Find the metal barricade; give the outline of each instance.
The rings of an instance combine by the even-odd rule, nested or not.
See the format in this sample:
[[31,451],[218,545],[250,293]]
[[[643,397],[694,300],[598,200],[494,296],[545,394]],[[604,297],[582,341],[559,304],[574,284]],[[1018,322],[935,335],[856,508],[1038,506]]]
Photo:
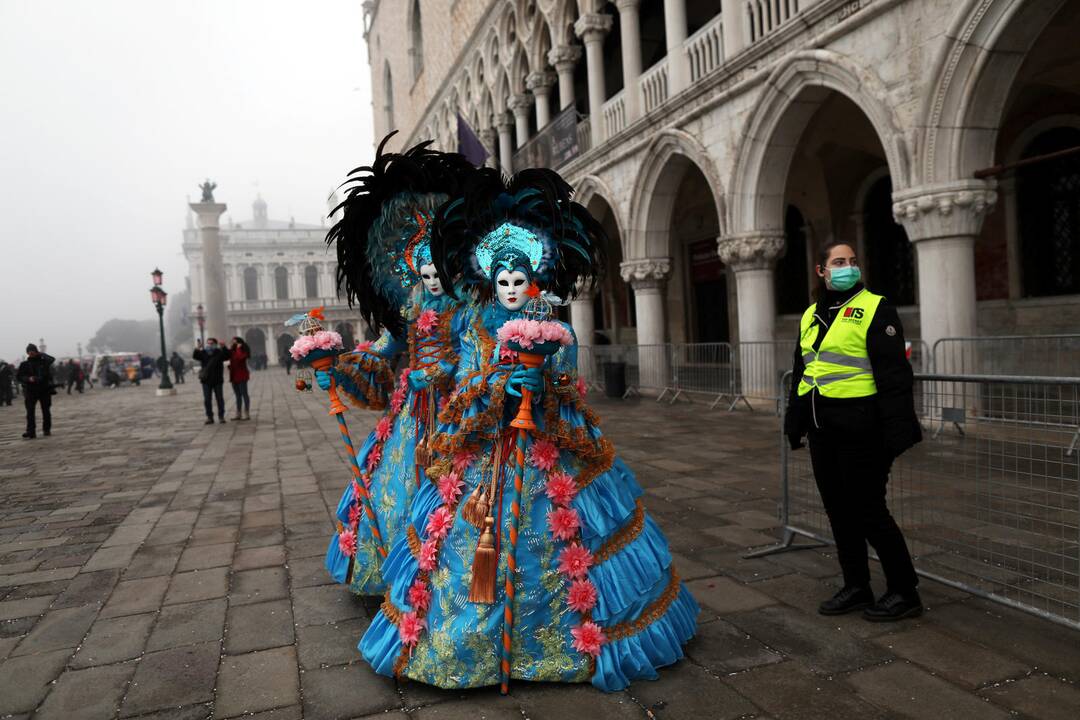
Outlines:
[[735,393],[751,408],[749,398],[755,398],[771,401],[775,403],[779,401],[778,390],[782,376],[791,369],[795,344],[794,341],[748,341],[735,344],[733,357],[736,363],[735,376]]
[[714,408],[726,399],[730,400],[729,411],[739,400],[735,386],[735,365],[731,343],[715,343],[671,344],[668,353],[669,374],[667,383],[656,401],[667,400],[671,404],[694,395],[704,395],[711,400],[710,408]]
[[933,372],[945,374],[975,374],[1055,377],[1076,375],[1080,366],[1080,334],[1058,334],[1054,335],[1022,335],[942,338],[936,341],[933,348]]
[[[906,535],[919,574],[971,593],[1080,629],[1080,462],[1075,451],[1075,435],[1080,419],[1080,378],[921,374],[916,376],[917,407],[924,430],[924,441],[901,456],[892,466],[888,491],[891,511]],[[798,535],[823,543],[832,542],[828,521],[821,505],[807,450],[791,452],[781,433],[781,498],[779,508],[784,535],[779,545],[750,554],[757,556],[818,545],[794,544]]]

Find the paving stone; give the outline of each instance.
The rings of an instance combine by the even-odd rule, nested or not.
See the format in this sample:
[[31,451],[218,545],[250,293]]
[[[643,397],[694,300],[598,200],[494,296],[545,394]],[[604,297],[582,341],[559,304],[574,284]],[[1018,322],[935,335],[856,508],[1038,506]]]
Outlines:
[[358,618],[322,625],[305,626],[296,628],[298,652],[301,667],[307,670],[325,666],[346,664],[361,659],[357,644],[370,623],[368,618]]
[[130,579],[159,576],[171,574],[174,570],[181,553],[181,547],[173,545],[158,545],[156,546],[143,546],[134,556],[131,563],[124,572],[124,579]]
[[982,695],[997,704],[1028,716],[1042,720],[1075,720],[1080,709],[1080,690],[1074,684],[1042,674],[990,686],[980,691]]
[[325,557],[332,527],[327,523],[324,536],[286,538],[287,553],[290,561],[297,558],[316,557]]
[[0,621],[10,620],[18,618],[39,616],[48,608],[54,599],[54,596],[48,595],[17,600],[0,602]]
[[14,637],[0,637],[0,661],[7,657],[21,639],[21,635]]
[[262,567],[276,567],[285,565],[285,549],[283,545],[270,546],[250,548],[238,550],[232,565],[234,570],[247,570]]
[[276,527],[282,525],[282,515],[280,510],[266,510],[247,513],[243,514],[241,520],[241,530],[257,527]]
[[0,718],[5,715],[32,711],[42,700],[50,688],[52,682],[61,672],[71,654],[68,649],[20,657],[10,657],[0,664]]
[[40,708],[35,714],[36,720],[70,720],[75,717],[81,720],[110,720],[115,717],[128,682],[136,668],[134,662],[79,670],[70,670],[62,674]]
[[73,667],[78,668],[109,664],[135,658],[142,654],[150,630],[157,618],[157,613],[146,613],[137,615],[128,615],[120,617],[99,619],[94,623],[71,663]]
[[269,602],[233,607],[228,612],[228,630],[225,640],[225,650],[227,654],[236,654],[294,644],[295,640],[290,601],[285,599]]
[[0,575],[0,587],[35,584],[36,583],[47,583],[59,580],[67,580],[78,574],[80,568],[74,567],[58,568],[47,570],[38,570],[27,572]]
[[495,693],[463,700],[446,702],[418,708],[409,715],[402,713],[392,713],[366,716],[370,718],[403,718],[410,717],[416,720],[521,720],[524,716],[519,704],[511,697],[503,697]]
[[899,661],[883,666],[869,669],[849,675],[845,680],[855,688],[860,696],[901,716],[918,719],[925,718],[929,708],[937,717],[976,718],[991,720],[1003,720],[1010,717],[1009,713],[938,678],[934,677],[910,663]]
[[705,529],[705,533],[733,546],[744,548],[760,547],[777,543],[777,537],[739,526],[725,526]]
[[393,680],[376,674],[364,663],[305,671],[301,678],[303,693],[304,720],[344,720],[400,708],[402,704]]
[[142,613],[153,610],[157,610],[160,606],[165,592],[170,580],[170,576],[163,576],[142,579],[126,580],[119,583],[101,612],[101,617],[115,617],[125,615]]
[[775,606],[725,617],[729,622],[763,644],[790,657],[798,657],[803,664],[814,672],[829,674],[853,670],[884,662],[895,657],[886,650],[851,635],[838,628],[831,618],[803,613],[785,606]]
[[158,524],[150,534],[143,545],[176,545],[185,543],[191,534],[191,530],[185,526],[179,525],[167,525],[165,526]]
[[140,661],[122,705],[120,715],[126,717],[188,705],[209,702],[213,699],[213,690],[218,669],[219,643],[212,642],[145,654]]
[[81,642],[98,613],[98,608],[95,604],[79,607],[50,610],[39,620],[30,634],[25,637],[12,654],[17,655],[33,654],[66,648],[74,648]]
[[103,547],[97,551],[83,567],[83,571],[87,572],[106,569],[123,568],[130,564],[135,553],[139,547],[138,543],[108,547]]
[[176,604],[209,599],[226,596],[228,589],[228,568],[223,567],[203,570],[197,570],[173,575],[168,591],[165,597],[165,604]]
[[275,567],[236,572],[232,574],[232,587],[229,596],[230,605],[241,605],[288,597],[287,572],[285,568]]
[[626,693],[601,693],[588,684],[534,684],[521,682],[512,686],[513,697],[521,706],[526,718],[565,718],[577,716],[587,707],[589,713],[605,720],[612,719],[632,718],[639,719],[644,716],[644,710]]
[[241,548],[248,548],[261,547],[271,545],[280,545],[284,543],[284,538],[285,534],[283,528],[273,527],[252,527],[241,532],[237,545]]
[[782,655],[769,649],[743,631],[721,619],[703,623],[705,618],[701,617],[696,635],[686,646],[685,651],[693,661],[717,673],[729,673],[742,671],[753,667],[780,662],[784,659]]
[[704,669],[688,663],[683,663],[676,666],[659,670],[660,676],[656,681],[633,682],[628,692],[634,699],[658,718],[685,718],[706,717],[716,720],[741,717],[753,713],[756,709],[753,705]]
[[698,603],[720,614],[733,613],[766,606],[776,602],[772,598],[726,577],[713,577],[691,581],[685,584]]
[[898,633],[878,637],[873,641],[900,657],[918,664],[933,673],[947,677],[953,682],[964,684],[973,689],[993,682],[1022,676],[1033,669],[1029,665],[1003,656],[973,643],[954,638],[928,626],[915,626]]
[[215,717],[224,718],[299,704],[299,686],[295,648],[283,647],[240,655],[226,657],[222,659],[215,704]]
[[293,602],[294,620],[297,625],[308,625],[328,623],[360,617],[364,615],[364,609],[360,602],[348,589],[336,584],[332,585],[297,589],[293,591]]
[[244,720],[302,720],[303,715],[301,706],[290,706],[244,716]]
[[190,546],[186,548],[180,558],[176,568],[177,572],[181,572],[198,569],[206,569],[230,565],[233,558],[235,542]]
[[165,606],[161,609],[157,622],[147,644],[147,651],[154,651],[198,643],[218,640],[222,637],[225,621],[226,601],[223,597],[219,599]]
[[197,704],[184,707],[172,708],[156,712],[145,714],[138,716],[138,720],[211,720],[213,716],[212,707],[210,704]]
[[292,587],[297,588],[331,584],[335,583],[334,579],[330,576],[326,569],[323,556],[300,558],[289,559],[288,568]]
[[861,720],[884,719],[892,717],[887,713],[858,698],[850,688],[840,680],[812,674],[795,662],[789,662],[761,667],[726,677],[724,681],[757,706],[775,717],[787,720],[819,720],[857,718]]
[[212,528],[198,529],[191,534],[191,538],[188,544],[189,548],[199,546],[228,544],[233,546],[237,538],[238,532],[235,527],[216,527]]

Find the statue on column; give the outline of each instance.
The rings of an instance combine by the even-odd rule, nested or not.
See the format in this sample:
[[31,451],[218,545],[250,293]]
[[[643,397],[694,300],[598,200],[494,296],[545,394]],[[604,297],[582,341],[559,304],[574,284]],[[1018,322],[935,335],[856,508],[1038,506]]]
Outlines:
[[217,187],[215,183],[208,179],[204,183],[199,185],[202,192],[201,201],[203,203],[214,203],[213,190]]

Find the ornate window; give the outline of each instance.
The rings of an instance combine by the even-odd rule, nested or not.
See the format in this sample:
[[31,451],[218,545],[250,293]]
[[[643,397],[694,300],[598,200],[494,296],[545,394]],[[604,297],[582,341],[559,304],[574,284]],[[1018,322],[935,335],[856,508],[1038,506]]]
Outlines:
[[243,276],[244,294],[245,300],[258,300],[258,283],[257,272],[254,267],[246,267],[243,272]]
[[[1028,297],[1049,296],[1080,293],[1080,154],[1071,153],[1020,168],[1017,173],[1018,224],[1020,231],[1020,255],[1022,259],[1023,294]],[[1028,159],[1080,147],[1080,129],[1063,127],[1043,132],[1026,147],[1021,158]]]
[[280,300],[288,299],[289,295],[288,288],[288,270],[283,266],[279,266],[274,270],[275,284],[275,297]]
[[318,286],[318,272],[316,266],[312,265],[307,265],[304,270],[305,282],[305,293],[307,298],[315,298],[319,297]]

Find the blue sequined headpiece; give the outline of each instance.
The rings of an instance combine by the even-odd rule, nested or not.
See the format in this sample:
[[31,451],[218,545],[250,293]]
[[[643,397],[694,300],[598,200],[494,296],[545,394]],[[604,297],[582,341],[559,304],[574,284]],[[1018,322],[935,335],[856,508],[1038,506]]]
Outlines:
[[377,290],[400,307],[405,305],[410,291],[420,279],[419,267],[431,262],[430,236],[435,209],[446,199],[446,195],[401,193],[384,204],[381,220],[374,225],[369,235],[368,257],[371,264]]
[[485,276],[491,278],[501,269],[512,270],[516,267],[527,267],[534,275],[540,273],[546,247],[536,231],[509,222],[505,222],[482,238],[475,248],[476,261]]

